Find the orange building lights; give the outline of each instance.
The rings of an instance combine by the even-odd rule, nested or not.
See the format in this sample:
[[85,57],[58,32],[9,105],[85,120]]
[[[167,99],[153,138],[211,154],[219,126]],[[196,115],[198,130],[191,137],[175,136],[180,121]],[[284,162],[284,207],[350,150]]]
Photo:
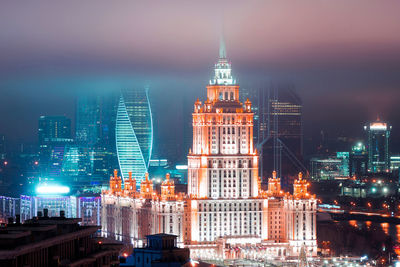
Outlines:
[[[160,193],[154,191],[152,182],[147,175],[140,185],[140,193],[134,190],[135,179],[126,179],[123,190],[117,172],[110,180],[110,190],[103,192],[102,203],[104,222],[102,231],[105,236],[113,236],[120,240],[128,240],[134,244],[140,244],[142,233],[165,233],[176,234],[181,245],[190,248],[192,259],[244,257],[239,251],[242,246],[250,246],[251,255],[255,258],[298,256],[304,246],[308,255],[316,255],[316,198],[308,193],[308,184],[301,174],[294,184],[294,195],[282,191],[280,177],[274,172],[268,182],[268,191],[262,191],[258,165],[259,156],[253,142],[253,113],[249,98],[243,104],[239,100],[239,88],[231,72],[231,65],[226,58],[225,49],[223,45],[220,49],[220,57],[215,67],[214,76],[207,87],[207,99],[203,102],[196,99],[192,115],[193,135],[193,144],[188,155],[188,195],[175,194],[175,184],[168,174],[162,183]],[[126,225],[120,223],[115,219],[124,211],[133,223]]]

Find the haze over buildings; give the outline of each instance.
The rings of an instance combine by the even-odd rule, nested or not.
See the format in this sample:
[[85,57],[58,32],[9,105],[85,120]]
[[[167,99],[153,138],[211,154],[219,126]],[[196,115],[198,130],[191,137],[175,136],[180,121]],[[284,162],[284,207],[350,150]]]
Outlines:
[[[294,84],[303,102],[304,129],[306,137],[317,135],[321,129],[333,136],[359,134],[358,122],[374,121],[377,114],[394,125],[399,124],[396,115],[400,111],[396,99],[400,98],[399,84],[400,38],[396,33],[400,26],[399,1],[357,1],[350,1],[293,3],[289,1],[255,1],[251,4],[234,2],[183,4],[179,1],[160,2],[155,6],[151,4],[120,3],[116,5],[96,1],[96,13],[92,4],[72,3],[57,4],[49,2],[40,8],[32,3],[21,4],[6,0],[0,12],[0,23],[7,26],[0,30],[2,58],[0,65],[1,85],[0,113],[9,115],[0,117],[0,124],[10,126],[1,130],[10,144],[22,142],[35,142],[36,121],[39,116],[45,114],[63,114],[73,119],[75,94],[84,91],[98,91],[144,86],[148,80],[154,97],[176,104],[160,108],[162,113],[171,112],[171,118],[179,118],[182,109],[179,100],[183,91],[189,94],[188,100],[194,101],[208,77],[208,69],[215,56],[221,24],[234,62],[238,65],[237,72],[240,76],[240,83],[245,88],[259,88],[270,84],[271,80],[277,82],[282,81]],[[174,124],[174,120],[169,119],[160,126],[164,140],[176,140],[164,125]],[[393,129],[394,141],[400,140],[400,133]],[[343,127],[334,127],[338,122]],[[48,23],[56,17],[56,22]],[[191,110],[185,107],[185,113]]]

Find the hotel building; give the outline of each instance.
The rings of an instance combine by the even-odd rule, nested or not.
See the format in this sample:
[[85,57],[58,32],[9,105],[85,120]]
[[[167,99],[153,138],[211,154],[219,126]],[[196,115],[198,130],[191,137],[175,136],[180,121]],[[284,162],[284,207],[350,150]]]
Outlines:
[[178,244],[190,248],[191,258],[250,258],[297,257],[303,247],[309,256],[316,256],[317,251],[316,234],[316,198],[307,191],[308,184],[300,173],[294,184],[294,194],[282,192],[280,179],[274,171],[272,177],[268,179],[268,191],[261,190],[261,180],[258,174],[259,155],[253,144],[253,115],[250,99],[243,103],[239,101],[239,87],[232,75],[230,62],[226,59],[225,46],[221,43],[219,61],[215,66],[214,76],[207,87],[207,99],[202,103],[199,99],[195,102],[193,115],[193,145],[188,156],[188,195],[175,194],[173,182],[167,176],[161,187],[161,194],[154,192],[152,182],[147,176],[140,186],[140,192],[136,191],[136,181],[131,176],[123,181],[116,172],[110,181],[110,189],[102,193],[102,231],[104,236],[113,237],[118,240],[139,245],[147,234],[164,233],[178,235]]

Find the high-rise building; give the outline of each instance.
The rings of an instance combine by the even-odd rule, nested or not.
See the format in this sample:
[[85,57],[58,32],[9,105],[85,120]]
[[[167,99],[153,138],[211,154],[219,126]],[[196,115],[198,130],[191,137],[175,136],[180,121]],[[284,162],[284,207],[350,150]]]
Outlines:
[[112,91],[102,93],[92,94],[88,93],[80,95],[77,100],[76,115],[76,139],[77,143],[86,145],[89,147],[94,147],[98,146],[110,148],[111,147],[115,148],[115,126],[119,95]]
[[292,88],[288,87],[281,87],[279,88],[265,89],[260,92],[258,97],[259,109],[259,124],[258,129],[259,141],[259,145],[261,152],[261,170],[264,177],[274,170],[278,171],[278,175],[282,177],[282,183],[285,188],[289,188],[299,171],[306,171],[303,164],[303,139],[302,116],[302,103],[300,98]]
[[39,119],[38,135],[39,141],[39,145],[56,142],[62,142],[66,139],[71,139],[71,120],[64,116],[41,116]]
[[71,145],[65,145],[64,152],[62,162],[62,175],[68,179],[72,182],[80,182],[84,184],[91,181],[89,180],[93,175],[94,152],[89,148],[84,146],[80,146],[75,144]]
[[119,165],[123,180],[127,179],[129,176],[129,172],[132,172],[134,178],[137,179],[138,186],[143,179],[148,168],[152,152],[153,136],[153,129],[152,116],[148,94],[148,89],[132,89],[128,90],[123,90],[119,101],[116,122],[116,145]]
[[73,140],[71,134],[71,120],[64,116],[40,116],[38,126],[39,150],[39,162],[41,175],[52,179],[57,176],[61,175],[65,146],[68,144],[72,144]]
[[[83,177],[79,179],[86,184],[94,182],[100,184],[108,181],[109,172],[118,167],[115,140],[115,127],[119,94],[111,91],[110,92],[92,93],[85,93],[80,95],[77,100],[76,115],[76,144],[75,148],[71,150],[69,162],[72,170],[75,166],[79,166],[80,174],[85,176],[88,180]],[[77,158],[79,162],[73,160]]]
[[260,87],[257,89],[241,89],[245,92],[241,96],[242,101],[248,98],[254,99],[252,110],[254,114],[254,142],[255,146],[261,153],[260,168],[262,177],[267,177],[274,169],[282,178],[283,186],[287,188],[291,185],[298,172],[306,172],[303,162],[303,140],[302,117],[302,101],[294,89],[289,86],[277,86],[272,84],[268,87]]
[[390,172],[390,163],[389,142],[390,132],[392,128],[387,122],[383,122],[378,117],[377,121],[369,123],[368,125],[364,126],[364,128],[367,134],[368,167],[368,171],[372,173],[386,172]]
[[352,146],[352,148],[350,152],[349,165],[349,174],[351,177],[355,176],[359,178],[367,174],[368,158],[368,156],[365,145],[361,142],[357,142],[356,144]]
[[238,258],[264,259],[268,257],[298,257],[302,249],[310,256],[316,256],[316,212],[317,204],[315,196],[308,193],[308,182],[299,174],[293,185],[294,195],[284,192],[281,188],[281,181],[275,171],[268,181],[268,191],[262,190],[258,170],[259,156],[253,142],[253,115],[250,99],[243,103],[239,101],[239,87],[231,73],[231,65],[226,56],[223,41],[220,50],[220,56],[215,68],[214,76],[207,87],[207,99],[202,103],[199,99],[195,102],[192,116],[193,140],[188,156],[188,194],[176,194],[174,182],[168,173],[162,183],[160,193],[155,192],[152,180],[146,175],[140,186],[140,192],[136,188],[136,180],[130,176],[123,181],[116,173],[110,179],[110,189],[102,192],[102,232],[105,236],[136,245],[143,244],[145,235],[159,233],[173,234],[178,236],[178,244],[189,248],[193,259]]
[[78,143],[83,143],[91,147],[92,147],[98,143],[100,119],[99,116],[100,108],[99,101],[99,97],[88,95],[83,95],[78,97],[77,101],[76,118],[76,125],[75,138]]
[[[307,246],[307,251],[316,256],[316,247],[315,216],[316,200],[307,191],[307,182],[302,179],[301,174],[294,184],[294,197],[284,193],[281,189],[281,181],[274,170],[273,177],[269,179],[268,191],[261,190],[261,180],[258,174],[259,155],[253,141],[253,131],[254,115],[251,102],[248,98],[243,104],[239,100],[239,87],[232,75],[230,62],[226,58],[225,47],[222,41],[219,59],[215,67],[214,77],[207,87],[207,99],[203,104],[198,100],[194,103],[193,124],[193,147],[188,156],[188,192],[190,199],[188,203],[189,217],[190,224],[187,228],[185,241],[191,249],[192,255],[196,257],[207,257],[207,247],[210,242],[221,242],[229,246],[233,246],[246,243],[263,246],[268,250],[267,239],[276,245],[275,253],[279,256],[298,255],[302,246]],[[285,117],[287,113],[293,112],[293,116],[300,116],[298,108],[282,102],[271,101],[272,114]],[[289,117],[286,121],[288,130],[282,127],[282,134],[291,135]],[[298,214],[299,210],[303,210],[303,214]],[[302,220],[294,219],[301,216]],[[304,209],[298,209],[299,205]]]

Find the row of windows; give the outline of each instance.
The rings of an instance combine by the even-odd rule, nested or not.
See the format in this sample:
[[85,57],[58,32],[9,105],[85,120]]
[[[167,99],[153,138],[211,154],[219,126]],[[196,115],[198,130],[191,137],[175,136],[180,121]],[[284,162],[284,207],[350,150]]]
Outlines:
[[235,208],[239,208],[239,210],[244,210],[248,208],[249,208],[249,211],[260,211],[262,208],[262,203],[254,203],[248,202],[250,203],[243,202],[245,203],[227,203],[212,203],[208,204],[204,203],[204,204],[199,203],[199,211],[202,211],[203,208],[205,212],[206,211],[208,207],[209,210],[214,210],[218,208],[228,208],[228,210],[232,209],[232,207]]
[[239,161],[234,160],[230,161],[232,160],[226,161],[228,160],[209,160],[208,163],[208,167],[211,168],[211,167],[218,168],[240,168],[247,167],[251,168],[252,166],[252,161],[251,159],[247,160],[243,159],[244,160],[237,160]]

